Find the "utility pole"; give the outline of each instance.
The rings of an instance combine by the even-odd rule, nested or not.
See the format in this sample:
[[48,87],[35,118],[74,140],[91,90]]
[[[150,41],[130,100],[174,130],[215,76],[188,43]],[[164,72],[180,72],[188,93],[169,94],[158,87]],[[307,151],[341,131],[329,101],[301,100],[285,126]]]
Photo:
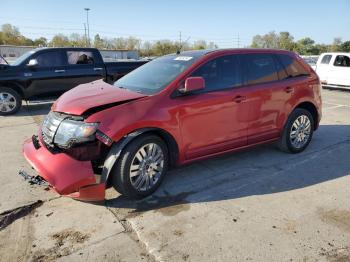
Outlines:
[[180,30],[179,35],[179,41],[181,47],[182,44],[182,33]]
[[88,42],[87,40],[88,44],[88,47],[92,46],[90,44],[90,38],[89,23],[89,17],[88,13],[90,10],[90,8],[84,8],[84,9],[86,12],[87,26],[88,38]]
[[86,23],[84,23],[84,27],[85,37],[86,47],[88,47],[88,40],[87,36]]
[[239,49],[240,47],[240,37],[238,32],[237,45]]

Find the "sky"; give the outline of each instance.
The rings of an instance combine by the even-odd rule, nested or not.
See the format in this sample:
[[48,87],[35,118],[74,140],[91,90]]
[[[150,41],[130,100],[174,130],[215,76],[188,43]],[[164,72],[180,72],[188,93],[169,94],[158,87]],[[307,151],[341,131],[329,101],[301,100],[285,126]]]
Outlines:
[[70,34],[75,32],[83,34],[86,21],[86,13],[83,8],[90,7],[89,16],[90,33],[91,39],[97,32],[103,37],[124,37],[133,36],[145,40],[153,41],[163,39],[178,40],[181,32],[182,41],[187,40],[191,42],[201,39],[214,42],[221,47],[241,47],[250,45],[254,35],[267,33],[271,31],[289,31],[296,40],[306,37],[310,37],[318,43],[331,43],[335,37],[340,37],[344,41],[350,40],[350,0],[292,0],[288,1],[266,0],[179,0],[175,1],[165,0],[109,0],[37,0],[33,1],[23,0],[0,0],[0,25],[10,23],[18,27],[21,33],[27,37],[36,38],[43,36],[50,39],[57,33]]

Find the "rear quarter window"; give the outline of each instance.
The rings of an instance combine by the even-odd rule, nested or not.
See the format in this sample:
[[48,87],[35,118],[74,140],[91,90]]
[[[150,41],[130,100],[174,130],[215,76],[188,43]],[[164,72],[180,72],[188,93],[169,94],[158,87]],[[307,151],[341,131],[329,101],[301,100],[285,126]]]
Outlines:
[[322,58],[321,63],[322,64],[329,64],[332,57],[332,55],[326,55]]
[[298,61],[294,58],[288,55],[282,54],[277,54],[277,56],[284,67],[288,75],[288,77],[295,77],[309,75],[309,72],[301,65],[299,61]]

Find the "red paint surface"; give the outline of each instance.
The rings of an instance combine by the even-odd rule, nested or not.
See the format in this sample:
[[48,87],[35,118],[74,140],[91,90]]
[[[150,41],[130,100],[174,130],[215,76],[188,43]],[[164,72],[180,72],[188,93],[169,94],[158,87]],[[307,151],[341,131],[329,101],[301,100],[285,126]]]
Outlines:
[[102,80],[98,80],[87,84],[80,85],[75,88],[70,90],[62,95],[53,105],[52,109],[53,111],[62,112],[69,114],[76,115],[80,115],[90,108],[99,106],[111,103],[116,103],[121,101],[130,100],[142,97],[145,95],[118,88],[106,83]]

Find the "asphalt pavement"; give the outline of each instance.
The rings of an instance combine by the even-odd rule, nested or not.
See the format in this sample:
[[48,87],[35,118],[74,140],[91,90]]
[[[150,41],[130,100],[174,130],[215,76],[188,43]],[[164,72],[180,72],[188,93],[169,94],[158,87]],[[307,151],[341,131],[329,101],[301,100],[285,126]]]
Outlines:
[[112,188],[107,191],[107,200],[103,203],[94,204],[81,202],[59,196],[44,186],[31,185],[17,174],[21,169],[35,176],[34,172],[22,157],[21,146],[24,140],[36,132],[43,117],[49,110],[50,104],[24,106],[18,115],[0,118],[0,173],[3,182],[0,186],[0,220],[3,224],[0,234],[0,261],[204,261],[350,261],[350,160],[350,92],[323,90],[323,120],[310,145],[303,153],[294,155],[280,152],[274,144],[265,145],[199,162],[171,170],[160,188],[153,196],[137,201],[131,201],[118,194]]

